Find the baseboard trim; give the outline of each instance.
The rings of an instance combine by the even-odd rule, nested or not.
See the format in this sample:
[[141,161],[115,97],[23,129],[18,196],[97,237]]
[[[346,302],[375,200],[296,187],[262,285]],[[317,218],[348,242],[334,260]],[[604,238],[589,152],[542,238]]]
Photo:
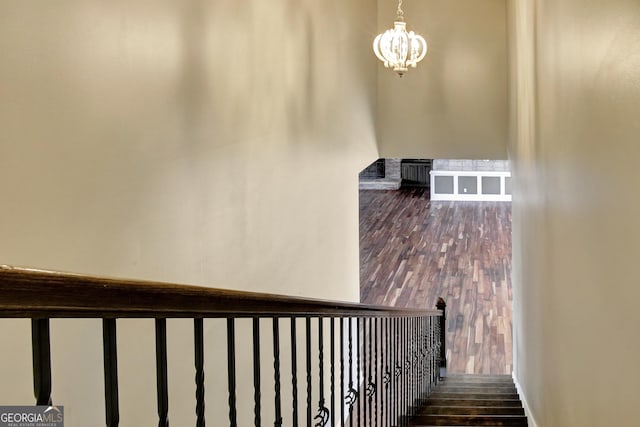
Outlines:
[[538,427],[538,424],[533,416],[522,388],[517,379],[515,372],[512,372],[512,376],[518,393],[522,402],[527,418],[528,426],[531,427]]

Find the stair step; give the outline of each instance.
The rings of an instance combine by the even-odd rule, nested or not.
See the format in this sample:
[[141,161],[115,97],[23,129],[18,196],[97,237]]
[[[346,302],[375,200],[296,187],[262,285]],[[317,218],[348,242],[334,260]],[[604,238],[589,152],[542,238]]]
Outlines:
[[431,406],[426,406],[420,410],[420,414],[429,415],[443,414],[452,415],[525,415],[524,408],[516,406],[437,406],[429,405]]
[[511,407],[521,407],[522,405],[520,399],[490,399],[486,398],[472,399],[463,397],[457,398],[438,398],[430,397],[427,402],[426,406],[463,406],[472,407],[476,406]]
[[512,375],[502,374],[496,375],[474,374],[453,374],[449,373],[443,378],[448,379],[461,379],[465,380],[482,379],[491,379],[504,380],[508,380],[512,381],[513,379]]
[[452,392],[434,391],[430,396],[430,398],[437,399],[454,399],[458,398],[479,399],[501,399],[510,400],[514,399],[519,400],[519,395],[516,393],[483,393],[479,392],[467,393],[458,393]]
[[446,383],[498,383],[502,384],[504,383],[509,384],[513,384],[513,379],[510,377],[496,377],[490,376],[464,377],[455,377],[447,376],[440,381]]
[[471,393],[510,393],[514,394],[517,393],[515,386],[511,385],[499,385],[501,386],[483,384],[479,385],[475,385],[463,384],[465,385],[441,384],[443,385],[438,385],[433,392],[438,392]]
[[411,426],[497,426],[524,427],[528,426],[526,416],[520,415],[434,415],[418,415],[413,417],[410,423]]

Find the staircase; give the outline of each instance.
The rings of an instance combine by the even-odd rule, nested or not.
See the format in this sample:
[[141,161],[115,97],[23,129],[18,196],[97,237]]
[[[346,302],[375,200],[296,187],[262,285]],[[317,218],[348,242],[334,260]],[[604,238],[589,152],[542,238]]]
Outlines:
[[436,387],[424,406],[409,421],[409,426],[423,427],[438,426],[527,426],[527,420],[513,381],[510,376],[461,375],[449,375]]

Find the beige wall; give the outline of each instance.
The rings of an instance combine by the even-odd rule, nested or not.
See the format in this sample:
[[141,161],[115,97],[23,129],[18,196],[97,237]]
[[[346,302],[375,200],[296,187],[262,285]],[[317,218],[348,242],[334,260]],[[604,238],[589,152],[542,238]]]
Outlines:
[[[410,69],[402,79],[378,61],[378,116],[379,148],[382,157],[411,157],[479,159],[507,159],[508,99],[506,16],[506,0],[414,0],[404,2],[403,7],[409,30],[413,30],[425,37],[428,44],[428,53],[416,69]],[[378,0],[378,33],[391,28],[396,15],[397,2]]]
[[[358,300],[358,221],[357,172],[377,157],[374,123],[376,92],[376,61],[370,50],[371,35],[376,31],[375,1],[188,1],[172,2],[128,1],[4,1],[0,3],[0,185],[0,263],[79,272],[349,300]],[[88,426],[86,415],[96,412],[96,425],[102,425],[100,323],[59,321],[53,323],[54,400],[66,406],[70,426]],[[120,348],[130,356],[121,359],[124,406],[123,425],[147,425],[154,412],[152,322],[122,321]],[[0,333],[3,349],[0,359],[0,403],[31,403],[28,322],[1,321]],[[177,322],[169,327],[173,367],[172,405],[187,404],[172,409],[172,424],[192,425],[192,334],[189,323]]]
[[640,199],[637,192],[640,124],[640,4],[635,0],[588,1],[512,0],[510,10],[514,87],[513,106],[517,105],[512,154],[516,180],[514,195],[514,313],[516,374],[538,427],[637,426],[640,422],[637,406],[640,348],[637,336],[640,329],[639,290],[637,279],[638,255],[640,251]]

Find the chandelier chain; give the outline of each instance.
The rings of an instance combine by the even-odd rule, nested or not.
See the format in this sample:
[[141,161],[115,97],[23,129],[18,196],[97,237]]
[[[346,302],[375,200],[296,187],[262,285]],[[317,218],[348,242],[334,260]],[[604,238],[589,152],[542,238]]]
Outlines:
[[399,0],[398,5],[397,12],[397,16],[401,18],[403,17],[403,15],[402,4],[403,0]]

